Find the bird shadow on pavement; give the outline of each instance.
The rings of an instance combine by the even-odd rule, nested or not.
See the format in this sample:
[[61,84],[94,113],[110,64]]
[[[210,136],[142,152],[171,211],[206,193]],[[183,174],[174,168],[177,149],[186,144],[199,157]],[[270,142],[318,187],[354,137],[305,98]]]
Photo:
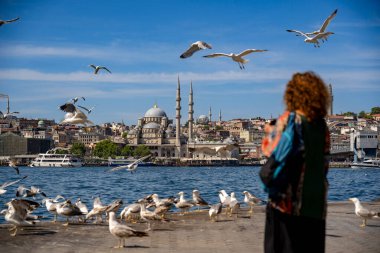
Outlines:
[[339,235],[327,234],[326,234],[326,236],[331,237],[338,238],[343,237]]
[[17,236],[32,236],[36,235],[40,236],[56,234],[57,232],[58,231],[48,230],[31,229],[24,229],[23,232],[17,234]]
[[368,224],[365,226],[370,227],[380,227],[380,225],[368,225]]

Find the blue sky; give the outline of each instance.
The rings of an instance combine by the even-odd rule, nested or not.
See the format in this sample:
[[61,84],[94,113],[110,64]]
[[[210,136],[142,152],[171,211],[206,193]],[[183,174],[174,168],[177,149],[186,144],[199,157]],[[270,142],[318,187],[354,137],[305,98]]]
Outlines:
[[[0,26],[0,93],[9,95],[11,99],[11,111],[20,111],[20,117],[62,120],[65,113],[58,110],[58,106],[76,96],[85,96],[86,100],[80,104],[87,107],[96,106],[89,118],[96,123],[124,121],[128,125],[137,123],[137,119],[156,103],[173,119],[175,115],[175,97],[178,74],[181,80],[182,106],[182,123],[187,119],[189,84],[193,81],[195,117],[207,113],[211,105],[214,120],[221,109],[224,119],[278,116],[284,109],[282,97],[285,85],[293,73],[311,70],[319,74],[326,82],[333,84],[335,113],[349,111],[369,111],[371,107],[380,106],[380,1],[166,1],[71,1],[26,0],[14,1],[0,0],[0,19],[21,18],[18,22]],[[339,13],[326,29],[335,33],[319,49],[305,43],[303,39],[285,31],[287,30],[315,31],[336,8]],[[270,51],[246,56],[249,61],[245,70],[240,70],[236,63],[227,58],[205,59],[203,55],[216,52],[237,53],[249,48],[266,49]],[[180,59],[179,55],[198,39],[211,44],[213,49],[195,53],[190,59]],[[112,74],[93,75],[89,64],[108,66]],[[1,99],[0,110],[6,111],[6,100]]]

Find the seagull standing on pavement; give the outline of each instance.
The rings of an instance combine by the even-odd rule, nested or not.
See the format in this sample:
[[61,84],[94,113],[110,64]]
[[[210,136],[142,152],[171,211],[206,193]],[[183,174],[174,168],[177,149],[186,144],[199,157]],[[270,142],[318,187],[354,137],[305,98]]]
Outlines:
[[222,211],[222,205],[221,203],[217,203],[219,204],[211,205],[209,211],[209,216],[211,221],[216,221],[218,220],[218,216]]
[[106,70],[107,72],[111,73],[111,71],[107,68],[103,66],[96,66],[92,64],[88,65],[94,69],[94,74],[98,74],[98,72],[102,69]]
[[258,52],[265,52],[269,50],[253,49],[248,49],[238,54],[230,53],[231,54],[220,53],[216,53],[203,56],[203,57],[207,58],[211,58],[224,56],[225,57],[229,57],[234,61],[238,63],[240,69],[245,69],[245,68],[244,64],[248,62],[249,61],[245,59],[242,57],[251,53]]
[[195,189],[192,194],[193,202],[198,208],[199,211],[200,206],[207,206],[209,205],[200,195],[199,191]]
[[247,191],[243,191],[243,195],[245,196],[244,198],[244,202],[248,205],[250,206],[250,211],[249,209],[250,217],[251,217],[253,213],[253,207],[261,201],[262,201],[262,200],[258,198],[249,192]]
[[138,231],[126,225],[119,223],[116,218],[115,212],[109,212],[109,229],[110,233],[119,239],[118,245],[114,247],[117,248],[124,248],[125,246],[125,239],[131,237],[141,237],[148,236],[148,234],[147,233],[142,231]]
[[363,223],[359,226],[364,227],[365,227],[367,223],[367,219],[378,218],[379,218],[380,214],[379,212],[372,211],[367,209],[362,206],[358,198],[349,198],[349,200],[353,202],[355,205],[355,214],[363,219]]
[[190,47],[182,54],[181,54],[180,58],[184,59],[189,57],[193,55],[196,52],[200,50],[207,49],[212,49],[211,45],[210,45],[205,42],[201,41],[197,41],[190,45]]

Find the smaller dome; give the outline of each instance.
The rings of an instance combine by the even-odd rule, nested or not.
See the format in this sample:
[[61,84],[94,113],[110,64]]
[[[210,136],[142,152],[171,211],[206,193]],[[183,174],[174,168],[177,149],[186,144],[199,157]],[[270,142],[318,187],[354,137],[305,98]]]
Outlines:
[[143,129],[159,129],[160,127],[160,125],[154,122],[150,122],[146,124],[143,126]]
[[153,108],[151,108],[146,112],[144,117],[167,117],[166,113],[160,108],[155,104]]
[[38,123],[38,127],[40,128],[44,128],[45,126],[45,122],[43,120],[39,120]]

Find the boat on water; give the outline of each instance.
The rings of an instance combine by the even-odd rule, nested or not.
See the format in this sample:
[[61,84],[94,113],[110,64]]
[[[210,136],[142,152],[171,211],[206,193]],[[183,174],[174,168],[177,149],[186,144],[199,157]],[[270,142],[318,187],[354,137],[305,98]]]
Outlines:
[[351,163],[351,168],[380,168],[380,160],[378,159],[366,159],[360,162],[355,162]]
[[45,153],[41,153],[33,160],[29,166],[32,167],[82,167],[84,164],[82,160],[81,159],[70,154],[57,154],[54,150],[50,150]]

